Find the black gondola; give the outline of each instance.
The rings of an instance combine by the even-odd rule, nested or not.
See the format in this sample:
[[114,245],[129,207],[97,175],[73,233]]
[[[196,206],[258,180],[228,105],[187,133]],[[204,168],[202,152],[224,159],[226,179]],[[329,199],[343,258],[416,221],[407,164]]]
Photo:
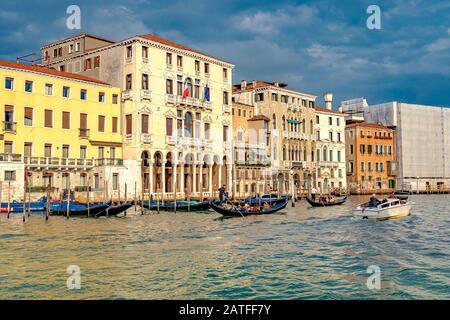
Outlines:
[[344,198],[332,200],[331,202],[328,202],[313,200],[309,198],[306,198],[307,201],[311,206],[316,207],[323,207],[330,206],[341,205],[346,202],[347,198],[348,197],[344,197]]
[[281,210],[285,208],[287,204],[288,200],[286,200],[282,203],[270,206],[269,208],[254,212],[252,211],[244,211],[229,209],[225,208],[220,205],[220,201],[213,201],[210,203],[210,207],[217,212],[222,215],[228,217],[240,217],[253,215],[272,214]]
[[[69,208],[69,216],[88,216],[88,210],[89,212],[89,216],[95,216],[101,213],[106,210],[109,206],[109,204],[105,203],[103,204],[93,205],[88,207],[84,207],[78,206],[73,208]],[[52,215],[57,215],[66,216],[67,214],[67,209],[65,208],[58,209],[60,208],[56,209],[51,209],[51,211],[50,211]]]
[[124,203],[126,204],[122,204],[115,206],[111,206],[109,207],[105,210],[95,215],[96,217],[105,216],[116,216],[121,213],[124,212],[133,206],[133,203]]

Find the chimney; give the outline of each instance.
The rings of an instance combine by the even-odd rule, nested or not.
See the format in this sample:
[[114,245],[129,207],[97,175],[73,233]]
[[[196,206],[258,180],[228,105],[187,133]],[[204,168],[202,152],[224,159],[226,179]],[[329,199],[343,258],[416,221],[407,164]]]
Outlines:
[[257,82],[258,81],[254,80],[252,82],[253,89],[255,89],[257,86]]
[[279,82],[277,81],[274,83],[276,87],[279,87]]
[[325,105],[328,110],[332,110],[332,104],[333,94],[329,92],[325,92],[327,93],[324,93],[324,97]]
[[247,88],[247,81],[245,80],[241,80],[241,90],[243,90]]

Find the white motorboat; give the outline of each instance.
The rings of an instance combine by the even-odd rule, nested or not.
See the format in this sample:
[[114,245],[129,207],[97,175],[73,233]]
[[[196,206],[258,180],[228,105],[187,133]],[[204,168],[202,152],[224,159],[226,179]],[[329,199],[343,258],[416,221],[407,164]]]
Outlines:
[[360,205],[355,209],[353,211],[353,216],[357,218],[366,219],[384,220],[394,218],[399,218],[408,216],[410,212],[411,207],[411,203],[407,201],[394,198],[388,198],[378,202],[377,206],[370,206],[370,203],[365,203]]

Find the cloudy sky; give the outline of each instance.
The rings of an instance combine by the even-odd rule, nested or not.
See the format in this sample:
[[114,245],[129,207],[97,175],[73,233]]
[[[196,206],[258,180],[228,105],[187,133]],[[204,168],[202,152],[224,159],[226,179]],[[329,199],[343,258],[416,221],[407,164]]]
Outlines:
[[[334,92],[334,107],[342,100],[364,96],[370,104],[394,100],[413,103],[450,106],[450,2],[429,0],[365,1],[326,1],[206,0],[132,0],[128,1],[112,0],[81,1],[17,0],[2,0],[0,6],[0,59],[14,60],[16,56],[38,51],[40,45],[81,32],[93,33],[115,40],[120,40],[137,34],[154,33],[235,63],[234,81],[255,79],[288,83],[290,87],[319,96],[318,103],[323,104],[322,94],[326,91]],[[66,8],[72,4],[79,5],[82,11],[82,30],[68,30],[66,26]],[[366,10],[371,3],[381,7],[381,30],[369,30],[366,26],[367,15]]]

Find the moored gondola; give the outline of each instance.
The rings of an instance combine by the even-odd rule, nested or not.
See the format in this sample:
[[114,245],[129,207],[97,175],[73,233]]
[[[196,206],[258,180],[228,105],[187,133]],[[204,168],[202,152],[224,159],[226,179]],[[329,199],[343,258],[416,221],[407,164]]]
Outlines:
[[110,206],[105,210],[100,212],[95,215],[96,217],[105,216],[116,216],[123,212],[124,212],[133,206],[133,203],[129,202],[129,203],[120,204],[115,206]]
[[287,204],[288,200],[286,198],[283,203],[279,203],[271,206],[267,208],[263,208],[257,211],[247,210],[243,210],[239,208],[226,208],[221,205],[219,201],[210,201],[210,207],[217,212],[222,215],[226,217],[240,217],[253,215],[272,214],[281,210],[285,208]]
[[[204,211],[208,210],[210,205],[208,201],[199,202],[197,201],[176,201],[176,211]],[[143,201],[142,206],[145,208],[152,210],[156,210],[158,209],[162,211],[175,211],[175,204],[173,201],[165,202],[160,202],[159,204],[155,201],[150,201],[150,207],[148,201]]]
[[89,207],[82,205],[71,205],[69,206],[69,210],[67,210],[67,206],[66,208],[61,207],[57,208],[52,208],[50,212],[53,215],[59,215],[63,216],[67,215],[67,211],[70,211],[69,212],[69,216],[95,216],[106,210],[109,206],[109,203],[102,203],[104,204],[90,205]]
[[309,198],[306,198],[307,202],[312,206],[315,207],[319,207],[341,205],[346,202],[347,198],[348,197],[340,198],[341,199],[333,198],[335,199],[327,202],[322,200],[320,200],[320,196],[318,200],[314,200]]

